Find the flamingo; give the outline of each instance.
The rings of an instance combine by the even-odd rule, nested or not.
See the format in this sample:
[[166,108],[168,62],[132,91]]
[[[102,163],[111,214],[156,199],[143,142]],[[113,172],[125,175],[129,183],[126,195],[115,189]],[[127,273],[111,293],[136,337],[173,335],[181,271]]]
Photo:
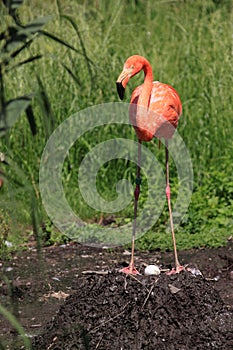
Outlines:
[[120,271],[127,274],[131,274],[135,275],[139,273],[134,264],[134,256],[136,229],[136,223],[138,203],[140,192],[141,176],[140,178],[141,145],[142,141],[149,142],[155,137],[159,139],[164,137],[165,141],[166,171],[166,196],[168,204],[170,222],[173,244],[175,263],[175,267],[168,274],[178,273],[185,268],[179,263],[176,245],[171,204],[171,194],[169,180],[169,156],[168,141],[173,135],[178,125],[178,121],[182,111],[182,106],[180,98],[174,88],[169,85],[153,80],[153,73],[150,63],[144,57],[137,55],[133,55],[126,60],[123,69],[116,82],[119,98],[123,101],[125,89],[129,79],[143,70],[144,72],[144,83],[136,88],[131,95],[129,114],[131,123],[135,130],[138,140],[138,157],[136,181],[136,185],[134,193],[134,217],[132,235],[132,242],[131,259],[128,267],[123,268]]

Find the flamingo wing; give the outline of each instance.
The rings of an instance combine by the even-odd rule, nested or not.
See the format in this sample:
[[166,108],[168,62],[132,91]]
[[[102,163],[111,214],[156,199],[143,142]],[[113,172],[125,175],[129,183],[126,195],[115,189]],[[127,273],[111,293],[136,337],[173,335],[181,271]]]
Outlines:
[[148,118],[140,119],[140,125],[137,124],[136,110],[139,96],[143,88],[143,84],[139,86],[133,91],[130,103],[133,105],[130,109],[130,119],[134,127],[137,134],[138,138],[144,141],[150,141],[154,137],[163,138],[167,139],[172,137],[178,124],[179,118],[182,112],[182,105],[178,94],[173,87],[169,85],[155,81],[153,85],[149,102],[149,111]]

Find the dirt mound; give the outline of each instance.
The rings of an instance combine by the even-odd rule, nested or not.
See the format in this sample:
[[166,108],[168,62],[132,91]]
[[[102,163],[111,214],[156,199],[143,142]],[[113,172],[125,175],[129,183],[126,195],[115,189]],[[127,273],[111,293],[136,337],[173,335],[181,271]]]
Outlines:
[[45,327],[42,332],[34,341],[33,348],[39,350],[43,349],[56,350],[94,349],[105,350],[126,350],[185,349],[223,349],[233,349],[233,327],[232,320],[233,312],[223,302],[211,283],[200,276],[195,276],[188,272],[183,272],[177,275],[169,276],[163,274],[158,277],[154,276],[128,276],[114,271],[105,275],[89,275],[77,280],[77,292],[68,297],[57,313]]

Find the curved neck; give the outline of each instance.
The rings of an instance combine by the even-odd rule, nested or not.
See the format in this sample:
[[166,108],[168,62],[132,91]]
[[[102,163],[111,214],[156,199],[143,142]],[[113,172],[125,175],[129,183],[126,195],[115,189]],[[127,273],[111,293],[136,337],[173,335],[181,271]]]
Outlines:
[[141,94],[140,94],[138,102],[138,105],[143,107],[148,108],[150,99],[151,92],[153,84],[153,74],[152,69],[148,61],[146,60],[144,60],[142,70],[143,70],[145,75],[144,80],[144,82]]

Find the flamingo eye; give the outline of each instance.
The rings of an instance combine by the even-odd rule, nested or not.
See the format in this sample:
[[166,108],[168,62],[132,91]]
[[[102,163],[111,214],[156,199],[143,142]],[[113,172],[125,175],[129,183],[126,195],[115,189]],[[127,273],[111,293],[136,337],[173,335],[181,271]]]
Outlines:
[[134,65],[132,65],[131,64],[130,69],[134,69]]

